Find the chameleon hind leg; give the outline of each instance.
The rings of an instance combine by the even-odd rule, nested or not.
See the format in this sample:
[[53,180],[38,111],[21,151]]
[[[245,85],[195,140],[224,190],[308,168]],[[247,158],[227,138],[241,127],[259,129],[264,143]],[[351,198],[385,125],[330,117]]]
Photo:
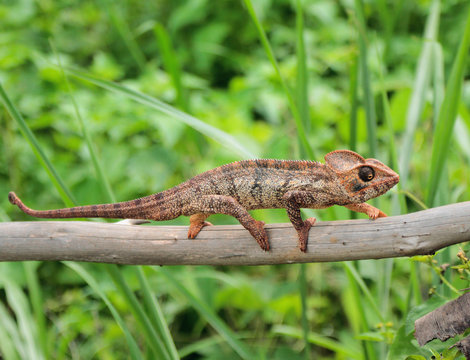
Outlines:
[[210,214],[201,213],[197,213],[190,216],[190,224],[188,232],[188,238],[194,239],[202,229],[203,227],[213,225],[209,222],[205,221],[210,215]]
[[[269,244],[267,234],[264,228],[264,222],[255,220],[243,206],[233,197],[221,195],[205,195],[191,201],[191,202],[182,207],[182,214],[188,216],[192,215],[192,216],[201,214],[205,215],[218,214],[225,214],[235,217],[245,229],[247,229],[255,239],[263,250],[268,251],[269,249]],[[194,217],[194,229],[203,221],[201,216],[199,217]]]

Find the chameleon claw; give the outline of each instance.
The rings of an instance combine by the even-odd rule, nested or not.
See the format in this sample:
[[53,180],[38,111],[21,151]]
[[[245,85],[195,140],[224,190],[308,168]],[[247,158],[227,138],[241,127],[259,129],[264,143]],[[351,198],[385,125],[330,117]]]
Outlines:
[[299,230],[298,229],[299,241],[299,247],[301,251],[305,253],[307,251],[308,237],[309,231],[311,227],[315,224],[316,220],[317,219],[313,217],[305,220],[304,223],[303,227]]
[[255,224],[249,231],[254,238],[255,238],[262,250],[266,251],[270,251],[270,247],[267,234],[265,229],[264,228],[265,223],[262,221],[256,221]]
[[209,222],[205,221],[201,223],[191,223],[189,227],[188,234],[188,238],[190,239],[194,239],[202,229],[203,227],[208,226],[212,226],[213,224]]
[[383,212],[380,210],[379,211],[378,217],[380,218],[381,217],[387,217],[387,215]]
[[374,208],[367,214],[370,220],[375,220],[380,217],[387,217],[387,215],[383,212],[380,210],[376,208]]

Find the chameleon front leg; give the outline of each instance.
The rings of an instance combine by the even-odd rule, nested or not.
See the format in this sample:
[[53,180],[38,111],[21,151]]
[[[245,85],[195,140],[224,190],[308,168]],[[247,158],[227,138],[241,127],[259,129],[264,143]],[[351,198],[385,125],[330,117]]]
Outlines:
[[288,191],[284,196],[285,203],[288,216],[290,220],[294,227],[297,231],[299,239],[299,247],[302,252],[306,252],[307,248],[308,238],[308,234],[311,227],[315,224],[316,220],[314,217],[306,219],[304,222],[302,219],[300,209],[303,204],[314,203],[315,200],[310,192],[302,191]]
[[[239,221],[242,226],[246,228],[255,239],[263,250],[268,251],[269,249],[269,244],[267,234],[264,228],[264,222],[255,220],[241,204],[233,197],[221,195],[205,195],[198,198],[194,199],[182,208],[182,214],[188,216],[193,216],[202,214],[207,216],[213,214],[224,214],[233,216]],[[197,223],[201,223],[202,216],[197,217],[193,217],[193,229],[196,229]]]
[[378,218],[379,217],[387,217],[387,215],[377,208],[373,206],[366,203],[358,203],[360,204],[355,204],[343,205],[347,208],[353,211],[359,212],[362,213],[367,214],[370,219],[374,220]]
[[198,213],[190,216],[190,224],[188,232],[188,238],[194,239],[201,230],[203,227],[213,225],[209,222],[205,221],[210,215],[211,214]]

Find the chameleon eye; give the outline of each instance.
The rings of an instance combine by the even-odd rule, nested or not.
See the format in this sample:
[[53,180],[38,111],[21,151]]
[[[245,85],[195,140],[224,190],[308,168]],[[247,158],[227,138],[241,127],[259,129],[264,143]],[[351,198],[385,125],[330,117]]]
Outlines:
[[374,170],[370,167],[366,166],[359,168],[359,176],[362,181],[366,182],[370,181],[374,178],[375,174]]

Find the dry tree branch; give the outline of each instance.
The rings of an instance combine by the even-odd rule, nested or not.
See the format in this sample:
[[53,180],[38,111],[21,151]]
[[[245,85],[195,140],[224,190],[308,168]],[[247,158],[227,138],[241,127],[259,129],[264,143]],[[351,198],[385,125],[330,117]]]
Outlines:
[[248,232],[239,225],[205,227],[194,241],[187,238],[187,226],[144,226],[67,221],[13,222],[0,223],[0,261],[51,260],[66,260],[126,264],[180,265],[258,265],[309,262],[325,262],[364,259],[372,259],[429,254],[450,245],[470,240],[470,201],[431,209],[410,214],[370,220],[358,220],[319,222],[310,230],[308,252],[303,254],[298,248],[297,235],[291,224],[272,224],[266,226],[271,246],[270,252],[263,252]]

